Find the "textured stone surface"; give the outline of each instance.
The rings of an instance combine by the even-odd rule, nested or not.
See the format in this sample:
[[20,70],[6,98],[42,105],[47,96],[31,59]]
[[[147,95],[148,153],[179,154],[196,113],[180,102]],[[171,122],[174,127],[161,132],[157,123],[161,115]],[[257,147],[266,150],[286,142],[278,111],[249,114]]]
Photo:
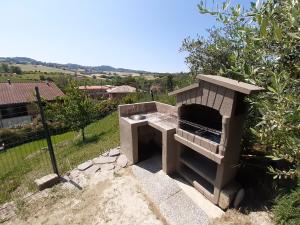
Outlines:
[[107,151],[105,152],[100,156],[108,156],[109,155],[109,151]]
[[94,163],[90,160],[88,161],[87,161],[79,165],[78,165],[77,169],[78,167],[78,170],[83,171],[92,166],[93,164]]
[[228,185],[220,192],[220,195],[218,205],[223,209],[227,209],[230,205],[233,200],[234,197],[239,187],[236,183],[232,183]]
[[114,156],[119,156],[120,154],[120,150],[117,148],[112,149],[110,150],[108,155],[111,157]]
[[87,174],[93,174],[100,170],[100,165],[92,165],[92,166],[85,170],[84,172]]
[[186,194],[181,191],[173,195],[165,201],[163,202],[159,205],[160,212],[164,217],[166,220],[168,224],[181,225],[194,225],[199,224],[204,225],[208,224],[208,216],[189,198]]
[[160,171],[152,176],[145,179],[141,180],[143,186],[147,187],[145,188],[147,193],[154,203],[159,204],[167,199],[171,196],[180,191],[181,190],[177,184],[167,175],[162,171]]
[[97,158],[92,161],[96,164],[101,164],[112,163],[116,161],[117,157],[105,157],[101,156]]
[[141,179],[141,180],[148,177],[153,176],[153,174],[159,172],[161,169],[161,164],[159,164],[159,162],[160,158],[150,158],[152,159],[145,160],[135,165],[132,165],[132,171],[135,176],[139,179]]
[[44,189],[49,188],[58,183],[60,179],[58,175],[56,174],[51,174],[47,175],[41,178],[35,180],[36,185],[37,185],[39,190],[43,190]]
[[137,164],[132,166],[132,172],[137,178],[141,184],[143,190],[149,198],[159,210],[162,217],[166,219],[167,223],[171,225],[192,225],[201,224],[205,225],[208,224],[208,217],[201,208],[197,205],[185,194],[174,180],[164,173],[161,169],[161,157],[155,157],[143,161]]
[[122,154],[122,156],[121,154],[117,160],[117,165],[123,168],[126,167],[126,166],[128,162],[128,161],[126,156]]
[[101,166],[101,170],[104,171],[112,170],[116,167],[115,166],[114,164],[104,164]]

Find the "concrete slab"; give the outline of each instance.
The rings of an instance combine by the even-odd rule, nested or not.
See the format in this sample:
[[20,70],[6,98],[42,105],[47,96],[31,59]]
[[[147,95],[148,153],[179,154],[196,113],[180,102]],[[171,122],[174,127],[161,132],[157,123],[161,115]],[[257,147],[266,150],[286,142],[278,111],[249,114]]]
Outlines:
[[88,168],[83,172],[88,175],[92,175],[98,171],[100,170],[100,165],[92,165],[92,166]]
[[93,165],[93,163],[90,159],[89,161],[87,161],[79,165],[78,165],[77,169],[78,167],[78,170],[83,171],[87,169]]
[[116,161],[117,157],[113,156],[115,157],[108,157],[100,156],[97,158],[93,159],[93,162],[96,164],[101,164],[112,163]]
[[40,191],[53,186],[59,182],[60,180],[59,176],[56,174],[50,174],[35,180],[35,182],[38,187],[38,188]]
[[201,208],[196,205],[183,191],[179,191],[181,192],[178,192],[174,195],[169,197],[166,201],[162,202],[159,206],[160,211],[166,220],[168,224],[181,225],[192,225],[199,224],[204,225],[208,224],[208,217]]
[[[154,205],[159,211],[162,217],[166,220],[169,225],[183,225],[208,224],[209,217],[202,209],[202,208],[192,200],[193,196],[188,196],[182,189],[178,184],[176,180],[170,177],[164,173],[161,169],[161,157],[156,156],[156,157],[148,159],[144,161],[138,163],[132,166],[132,171],[139,181],[142,189],[148,197],[154,204]],[[211,206],[213,204],[207,200],[207,201]]]
[[112,170],[116,167],[115,166],[114,164],[104,164],[101,166],[101,170],[103,171],[107,171]]
[[225,212],[217,206],[213,204],[204,196],[192,186],[182,178],[179,176],[175,176],[177,177],[173,177],[176,182],[183,192],[199,207],[205,212],[210,219],[214,219],[222,216]]
[[152,176],[141,180],[141,182],[144,187],[146,192],[155,204],[159,204],[167,199],[181,190],[177,184],[167,175],[162,171],[160,171]]
[[120,154],[120,149],[115,148],[110,150],[108,155],[111,157],[114,156],[119,156]]
[[157,157],[156,157],[137,163],[136,165],[132,165],[132,171],[135,176],[139,179],[141,180],[147,177],[152,176],[156,173],[160,171],[162,167],[161,166],[161,158]]
[[117,160],[117,165],[121,167],[122,168],[126,167],[128,163],[127,157],[123,154],[119,156]]

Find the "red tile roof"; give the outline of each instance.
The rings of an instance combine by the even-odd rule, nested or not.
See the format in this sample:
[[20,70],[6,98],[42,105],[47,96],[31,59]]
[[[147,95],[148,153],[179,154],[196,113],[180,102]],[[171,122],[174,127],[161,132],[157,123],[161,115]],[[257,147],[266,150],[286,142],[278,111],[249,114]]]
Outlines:
[[35,94],[35,87],[38,87],[39,89],[40,94],[42,98],[48,101],[54,100],[56,98],[60,96],[63,96],[64,94],[55,84],[51,82],[47,83],[14,83],[12,82],[11,84],[7,83],[0,83],[0,105],[8,105],[12,104],[25,103],[29,102],[36,101]]

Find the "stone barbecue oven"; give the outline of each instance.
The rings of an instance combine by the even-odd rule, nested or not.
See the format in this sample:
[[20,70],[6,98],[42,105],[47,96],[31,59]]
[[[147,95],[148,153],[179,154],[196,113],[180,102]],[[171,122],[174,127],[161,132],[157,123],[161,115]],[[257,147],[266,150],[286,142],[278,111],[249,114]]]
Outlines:
[[[120,122],[121,150],[125,153],[132,163],[136,163],[141,160],[142,151],[144,148],[148,152],[155,148],[151,146],[161,146],[162,168],[168,175],[176,171],[212,202],[224,208],[228,207],[235,193],[233,190],[230,194],[221,194],[232,185],[238,168],[240,153],[240,144],[242,135],[244,118],[247,111],[246,105],[244,101],[245,96],[262,90],[264,89],[259,87],[227,78],[209,75],[198,75],[199,82],[171,93],[169,95],[175,95],[177,100],[176,107],[154,102],[119,106]],[[146,116],[142,121],[131,121],[130,116],[137,114]],[[159,134],[154,130],[160,130]],[[148,130],[147,126],[151,126]],[[145,142],[140,140],[148,140]]]

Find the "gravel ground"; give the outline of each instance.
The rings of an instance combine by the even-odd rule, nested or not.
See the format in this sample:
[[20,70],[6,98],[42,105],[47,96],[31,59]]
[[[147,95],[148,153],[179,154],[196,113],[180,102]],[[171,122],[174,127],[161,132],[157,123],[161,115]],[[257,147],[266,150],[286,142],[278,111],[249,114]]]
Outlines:
[[[21,200],[0,205],[0,224],[11,225],[63,225],[67,224],[78,225],[156,225],[162,225],[165,219],[161,220],[156,216],[161,214],[149,201],[149,195],[147,198],[140,188],[141,183],[132,175],[131,167],[123,168],[127,165],[127,161],[125,157],[119,154],[118,149],[114,149],[109,152],[94,159],[86,162],[80,165],[69,173],[65,178],[65,182],[53,187],[29,196]],[[241,214],[234,210],[229,210],[221,217],[210,221],[210,224],[235,225],[256,225],[260,224],[269,225],[274,225],[270,213],[266,212],[253,212],[248,215]]]
[[104,224],[109,225],[163,225],[161,221],[154,213],[144,194],[140,192],[137,181],[131,173],[130,168],[119,168],[116,166],[107,166],[108,164],[95,165],[94,165],[83,171],[75,169],[65,178],[67,182],[58,185],[52,188],[37,193],[27,198],[7,205],[6,213],[5,209],[0,211],[0,223],[7,225],[22,225],[43,224],[48,225],[61,224],[100,225]]

